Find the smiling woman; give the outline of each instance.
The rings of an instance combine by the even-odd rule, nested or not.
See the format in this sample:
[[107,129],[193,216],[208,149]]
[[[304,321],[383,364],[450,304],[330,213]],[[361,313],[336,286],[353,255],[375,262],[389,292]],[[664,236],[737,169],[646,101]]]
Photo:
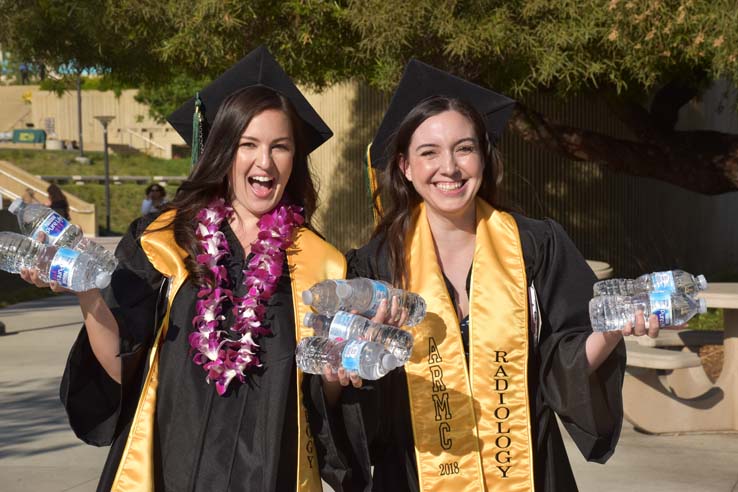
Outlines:
[[[345,276],[345,258],[308,228],[317,199],[308,168],[308,155],[333,134],[265,48],[258,48],[169,117],[171,122],[187,142],[204,135],[204,149],[191,173],[162,213],[135,220],[115,251],[120,263],[107,290],[79,293],[85,324],[71,352],[62,382],[61,396],[75,433],[87,443],[112,446],[97,490],[283,491],[320,491],[314,446],[307,425],[302,400],[301,372],[296,369],[294,354],[296,340],[305,336],[297,322],[306,314],[295,296],[320,280]],[[193,135],[193,113],[197,122],[200,106],[203,126]],[[26,272],[25,278],[43,287],[35,272]]]
[[[610,458],[618,439],[622,417],[621,391],[625,362],[622,332],[593,333],[587,311],[595,276],[562,228],[552,220],[537,221],[506,210],[498,198],[502,165],[495,148],[515,101],[414,60],[409,63],[369,151],[372,166],[384,169],[376,195],[388,200],[369,244],[348,254],[348,277],[366,277],[391,282],[421,295],[427,302],[427,315],[421,323],[409,328],[416,339],[411,360],[379,380],[366,383],[367,389],[346,388],[339,393],[342,405],[353,404],[353,410],[324,414],[337,415],[330,433],[321,430],[319,417],[312,432],[323,440],[326,481],[337,488],[350,479],[352,489],[430,492],[451,490],[568,492],[577,490],[557,422],[557,414],[586,458],[602,462]],[[326,395],[335,395],[334,382],[325,380]],[[644,332],[642,315],[636,328]]]

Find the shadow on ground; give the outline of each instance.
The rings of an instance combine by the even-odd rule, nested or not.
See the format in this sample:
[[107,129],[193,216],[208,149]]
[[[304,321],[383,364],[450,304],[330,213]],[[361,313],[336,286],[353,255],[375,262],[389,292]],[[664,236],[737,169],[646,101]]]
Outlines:
[[69,435],[69,424],[58,395],[60,378],[46,378],[41,380],[7,381],[0,382],[0,392],[3,396],[3,402],[0,406],[0,420],[3,424],[0,436],[0,459],[12,457],[22,457],[36,455],[77,446],[79,443],[55,444],[54,433]]

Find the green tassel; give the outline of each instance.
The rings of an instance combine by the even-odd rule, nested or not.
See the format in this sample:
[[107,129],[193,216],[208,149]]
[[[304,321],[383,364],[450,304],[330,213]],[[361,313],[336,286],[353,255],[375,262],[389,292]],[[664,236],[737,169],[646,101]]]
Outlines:
[[194,167],[198,161],[202,150],[203,137],[202,132],[202,121],[203,121],[201,108],[202,102],[198,92],[195,99],[195,109],[193,115],[192,142],[191,166]]

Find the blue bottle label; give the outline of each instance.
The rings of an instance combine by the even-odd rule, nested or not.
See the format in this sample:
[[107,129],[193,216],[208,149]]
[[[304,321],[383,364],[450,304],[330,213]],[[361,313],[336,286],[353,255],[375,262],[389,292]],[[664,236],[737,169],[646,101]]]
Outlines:
[[38,239],[38,235],[42,232],[46,234],[48,244],[54,244],[59,237],[69,224],[67,220],[56,212],[51,212],[38,227],[34,231],[32,235],[33,239]]
[[335,340],[340,341],[347,340],[349,337],[351,321],[352,321],[354,315],[350,313],[338,311],[334,317],[330,325],[328,337]]
[[[373,294],[371,303],[370,307],[364,314],[367,318],[371,318],[375,316],[380,304],[382,300],[389,299],[389,295],[390,291],[388,286],[383,283],[379,281],[372,281],[373,285]],[[392,307],[388,305],[387,308]]]
[[672,311],[671,292],[667,291],[655,291],[650,294],[649,297],[651,308],[651,312],[658,317],[659,326],[663,327],[672,325]]
[[71,249],[63,248],[59,248],[52,261],[49,273],[49,280],[56,281],[61,287],[69,288],[71,284],[71,278],[73,265],[80,253]]
[[361,353],[364,345],[368,342],[357,340],[351,340],[346,343],[342,353],[342,365],[347,371],[358,372],[360,367]]
[[670,271],[665,272],[657,272],[651,274],[651,280],[653,287],[653,291],[660,291],[675,292],[676,290],[673,273]]

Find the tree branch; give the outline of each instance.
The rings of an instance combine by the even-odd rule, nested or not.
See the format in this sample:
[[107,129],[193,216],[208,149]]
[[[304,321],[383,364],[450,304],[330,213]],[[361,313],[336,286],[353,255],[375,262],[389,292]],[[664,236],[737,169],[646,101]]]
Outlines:
[[[569,160],[597,162],[616,172],[662,180],[693,191],[708,194],[724,193],[738,189],[738,136],[716,132],[694,131],[676,132],[652,131],[647,141],[637,141],[621,139],[600,133],[553,122],[534,110],[518,103],[509,124],[512,129],[525,141],[537,144]],[[628,108],[624,112],[638,113],[637,108]]]

